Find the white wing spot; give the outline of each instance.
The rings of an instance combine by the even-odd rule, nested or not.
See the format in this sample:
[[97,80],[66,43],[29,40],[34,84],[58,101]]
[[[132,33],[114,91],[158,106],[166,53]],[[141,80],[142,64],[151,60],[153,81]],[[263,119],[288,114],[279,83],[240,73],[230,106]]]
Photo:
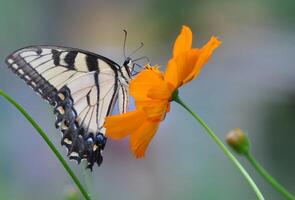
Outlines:
[[95,150],[99,147],[97,145],[93,145],[93,151],[97,151]]
[[24,78],[29,81],[32,79],[27,75],[26,74]]
[[72,141],[67,138],[65,138],[64,141],[65,143],[70,145],[71,143],[72,145]]
[[64,101],[65,97],[62,93],[58,93],[58,95],[62,101],[63,99]]
[[65,110],[61,107],[63,106],[59,106],[57,109],[60,114],[64,114],[65,112]]
[[62,123],[61,124],[61,130],[67,130],[68,129],[68,125],[67,127],[64,122]]
[[8,59],[7,61],[10,65],[11,64],[14,62],[12,59]]
[[18,65],[16,64],[12,64],[12,66],[14,69],[18,69]]
[[79,154],[77,152],[73,152],[68,156],[73,157],[79,157]]
[[36,83],[32,81],[31,84],[33,87],[36,87]]
[[21,69],[19,69],[18,72],[22,75],[24,75],[24,71]]

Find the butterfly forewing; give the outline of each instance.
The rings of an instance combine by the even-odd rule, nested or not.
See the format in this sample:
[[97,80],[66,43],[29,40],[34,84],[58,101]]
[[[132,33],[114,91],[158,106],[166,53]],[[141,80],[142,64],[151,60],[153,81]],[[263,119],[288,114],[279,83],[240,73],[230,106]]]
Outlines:
[[104,120],[106,116],[111,114],[119,96],[118,104],[120,112],[126,112],[128,101],[128,81],[131,77],[125,77],[121,67],[110,59],[90,52],[78,49],[54,46],[32,46],[18,50],[6,58],[6,62],[11,69],[30,86],[52,105],[54,106],[54,112],[57,116],[56,127],[61,129],[63,134],[62,143],[67,147],[69,159],[76,159],[79,163],[82,159],[86,158],[90,169],[96,161],[100,166],[102,160],[101,152],[104,147],[106,140],[104,136],[105,131],[103,127]]

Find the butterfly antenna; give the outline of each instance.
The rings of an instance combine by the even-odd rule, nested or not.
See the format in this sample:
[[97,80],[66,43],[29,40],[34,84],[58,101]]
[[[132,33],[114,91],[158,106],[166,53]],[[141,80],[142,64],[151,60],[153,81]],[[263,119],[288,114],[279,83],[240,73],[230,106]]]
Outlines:
[[127,32],[124,28],[123,32],[124,30],[124,38],[123,49],[123,53],[125,60],[127,58],[126,55],[126,44],[127,36]]
[[145,43],[141,42],[140,46],[133,51],[129,56],[130,57],[133,55],[145,45],[143,44]]

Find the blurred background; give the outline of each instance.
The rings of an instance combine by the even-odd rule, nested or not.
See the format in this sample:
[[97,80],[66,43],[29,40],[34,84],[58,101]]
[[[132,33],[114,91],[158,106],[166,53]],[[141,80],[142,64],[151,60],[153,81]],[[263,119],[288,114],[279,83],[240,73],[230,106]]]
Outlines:
[[[123,60],[123,28],[128,30],[127,47],[130,53],[143,41],[146,46],[133,57],[148,56],[153,64],[161,64],[165,70],[166,61],[170,58],[172,45],[183,24],[189,25],[194,33],[194,47],[201,47],[213,35],[218,36],[223,42],[196,80],[181,89],[180,95],[216,132],[220,138],[224,139],[227,131],[238,126],[247,132],[252,142],[253,154],[270,173],[293,193],[295,193],[295,159],[294,155],[295,139],[295,11],[295,0],[289,0],[208,0],[152,0],[138,1],[132,0],[88,1],[70,0],[72,1],[0,0],[0,88],[12,95],[38,122],[64,155],[66,149],[60,146],[60,133],[54,127],[55,118],[51,107],[28,87],[6,67],[3,59],[13,51],[26,45],[43,44],[53,44],[80,48],[102,54],[121,64]],[[256,198],[247,183],[234,166],[199,125],[183,109],[173,103],[172,108],[151,144],[145,158],[136,161],[129,151],[128,140],[116,141],[109,141],[104,152],[104,162],[100,168],[96,167],[92,173],[83,171],[84,166],[70,162],[71,166],[89,188],[96,199],[111,200],[117,199],[136,200],[171,200],[186,199],[251,200]],[[27,199],[58,200],[65,199],[67,191],[73,191],[72,181],[42,139],[17,110],[0,98],[0,199],[19,200]],[[259,186],[267,199],[277,200],[284,199],[266,183],[262,179],[244,159],[239,158]]]

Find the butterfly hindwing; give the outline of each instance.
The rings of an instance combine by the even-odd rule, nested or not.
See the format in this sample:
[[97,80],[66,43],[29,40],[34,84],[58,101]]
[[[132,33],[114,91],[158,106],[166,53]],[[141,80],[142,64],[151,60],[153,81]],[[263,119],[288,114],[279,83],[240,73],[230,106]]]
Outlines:
[[52,105],[54,106],[54,112],[57,116],[56,127],[62,131],[63,135],[61,143],[67,147],[69,159],[74,159],[79,162],[83,159],[87,159],[88,163],[88,167],[92,169],[94,163],[101,164],[102,160],[101,152],[106,142],[105,131],[103,127],[104,119],[107,115],[110,115],[119,96],[118,104],[120,112],[126,112],[128,101],[128,85],[121,80],[127,80],[121,70],[119,65],[107,58],[93,53],[78,49],[54,46],[31,46],[16,51],[7,58],[6,62],[11,69],[30,86]]

